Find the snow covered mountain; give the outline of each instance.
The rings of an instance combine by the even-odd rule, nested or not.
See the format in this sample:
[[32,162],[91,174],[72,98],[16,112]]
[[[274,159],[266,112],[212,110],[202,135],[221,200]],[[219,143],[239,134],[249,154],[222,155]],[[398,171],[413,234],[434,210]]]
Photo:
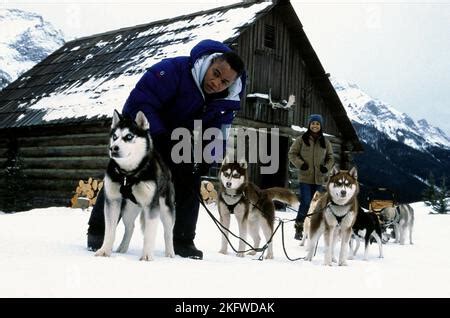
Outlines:
[[[415,149],[423,151],[428,151],[430,147],[438,147],[445,148],[450,150],[450,138],[440,129],[431,125],[424,119],[416,121],[406,114],[400,112],[388,104],[377,99],[373,98],[360,89],[356,84],[349,83],[345,81],[332,78],[332,83],[346,110],[349,117],[352,121],[365,126],[369,126],[374,128],[380,132],[385,134],[389,139],[400,142]],[[364,140],[364,136],[359,136]]]
[[63,35],[61,31],[57,30],[49,23],[44,21],[42,17],[36,14],[15,9],[0,9],[0,90],[6,86],[43,59],[64,44]]
[[439,181],[450,171],[450,138],[441,130],[428,124],[425,119],[415,121],[408,115],[400,112],[391,106],[368,95],[356,85],[340,80],[332,79],[332,83],[343,104],[364,147],[364,153],[354,155],[354,161],[358,168],[362,183],[361,192],[361,201],[364,206],[364,199],[371,188],[378,187],[387,187],[395,191],[400,202],[410,202],[422,200],[422,191],[427,187],[426,181],[431,172]]

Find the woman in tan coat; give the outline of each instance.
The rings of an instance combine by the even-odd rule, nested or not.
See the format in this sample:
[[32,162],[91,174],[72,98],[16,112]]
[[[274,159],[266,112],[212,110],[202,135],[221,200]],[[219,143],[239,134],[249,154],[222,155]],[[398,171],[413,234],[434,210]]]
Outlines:
[[322,190],[322,186],[328,173],[331,169],[334,163],[332,147],[330,142],[324,138],[322,130],[323,122],[322,116],[318,114],[313,114],[309,116],[308,125],[308,130],[294,141],[289,151],[289,159],[299,170],[300,192],[299,198],[300,202],[300,207],[296,219],[295,228],[296,230],[295,239],[301,240],[303,236],[303,223],[310,205],[311,200],[315,192]]

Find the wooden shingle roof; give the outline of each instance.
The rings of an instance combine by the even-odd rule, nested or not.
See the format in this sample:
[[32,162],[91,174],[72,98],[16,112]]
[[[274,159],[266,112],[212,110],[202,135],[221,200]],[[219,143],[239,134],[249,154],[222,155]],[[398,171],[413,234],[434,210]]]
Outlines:
[[292,32],[291,39],[300,50],[311,75],[325,102],[330,108],[339,130],[342,134],[353,146],[354,151],[362,150],[361,144],[341,102],[305,33],[302,24],[288,0],[265,2],[257,1],[251,2],[244,2],[195,13],[77,39],[67,43],[20,77],[0,92],[0,130],[9,128],[84,122],[90,120],[105,119],[111,117],[114,109],[121,110],[129,94],[148,67],[165,58],[189,54],[190,50],[201,40],[209,38],[231,45],[240,35],[260,18],[276,8]]
[[201,40],[211,38],[229,44],[240,35],[243,30],[269,11],[275,5],[270,2],[249,2],[236,4],[137,26],[77,39],[67,43],[20,77],[0,92],[0,129],[16,127],[82,122],[87,120],[111,117],[114,109],[121,109],[130,92],[147,68],[164,58],[189,54],[190,50]]

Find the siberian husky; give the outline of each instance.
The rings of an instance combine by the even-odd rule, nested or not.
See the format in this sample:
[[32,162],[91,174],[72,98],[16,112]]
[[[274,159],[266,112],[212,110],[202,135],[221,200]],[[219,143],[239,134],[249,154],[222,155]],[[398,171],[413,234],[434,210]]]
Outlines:
[[414,223],[414,211],[412,207],[408,204],[401,204],[396,207],[391,207],[383,209],[380,213],[381,215],[381,219],[385,227],[391,225],[393,226],[394,230],[395,239],[395,243],[405,244],[406,236],[406,232],[409,231],[409,238],[410,244],[413,244],[412,239],[412,234]]
[[[376,241],[379,248],[379,258],[383,258],[382,243],[381,238],[382,234],[381,225],[378,217],[376,213],[372,211],[364,212],[361,207],[358,213],[354,224],[352,228],[353,232],[352,236],[352,240],[350,242],[350,246],[353,251],[349,258],[352,259],[356,254],[359,248],[360,240],[363,239],[365,244],[364,260],[368,260],[368,249],[372,236]],[[357,244],[353,250],[353,241]]]
[[324,265],[331,266],[334,259],[334,247],[337,240],[337,236],[341,233],[341,245],[338,265],[347,265],[347,261],[349,242],[352,231],[352,227],[355,221],[358,210],[358,206],[357,195],[359,191],[359,185],[357,179],[357,171],[355,167],[349,171],[345,170],[339,170],[334,167],[332,171],[326,187],[327,195],[322,197],[319,201],[314,211],[316,213],[311,216],[309,233],[308,252],[305,260],[311,261],[318,241],[322,233],[324,233],[325,247],[325,252]]
[[165,256],[174,257],[173,238],[172,232],[175,218],[174,201],[174,190],[170,172],[159,156],[154,150],[149,132],[149,124],[143,112],[139,112],[134,120],[125,118],[115,111],[113,117],[111,129],[109,149],[110,159],[104,180],[105,198],[105,235],[103,245],[94,255],[99,256],[110,256],[114,243],[117,224],[121,215],[126,230],[117,252],[125,253],[128,249],[133,232],[136,217],[141,213],[141,223],[144,239],[141,260],[149,261],[153,259],[153,252],[159,215],[164,226]]
[[[247,163],[243,161],[238,163],[231,162],[226,156],[219,171],[219,182],[218,207],[220,215],[220,221],[228,230],[230,226],[230,215],[234,214],[238,222],[239,234],[240,238],[246,240],[248,230],[254,242],[254,248],[259,248],[260,236],[259,232],[261,228],[267,242],[272,235],[275,215],[275,208],[272,200],[278,200],[298,208],[298,199],[296,195],[287,189],[281,188],[277,188],[261,189],[254,184],[248,181],[247,170]],[[228,232],[222,236],[222,241],[220,253],[227,254],[228,240],[227,242]],[[240,240],[237,256],[242,258],[244,255],[245,243]],[[273,250],[272,243],[270,243],[265,258],[269,259],[273,259]],[[257,253],[251,250],[248,254],[253,255]]]
[[396,242],[401,244],[399,245],[404,245],[405,243],[407,231],[409,232],[409,244],[413,244],[412,238],[412,234],[414,223],[414,211],[412,207],[408,204],[400,204],[397,208],[399,215],[399,220],[397,225],[396,223],[397,229],[397,233],[400,234],[396,236]]
[[[319,201],[322,196],[326,195],[326,192],[322,192],[316,191],[314,194],[310,204],[310,206],[307,214],[309,215],[313,213]],[[302,239],[300,243],[300,246],[304,246],[306,241],[309,237],[310,221],[310,216],[305,217],[303,232],[304,234]]]

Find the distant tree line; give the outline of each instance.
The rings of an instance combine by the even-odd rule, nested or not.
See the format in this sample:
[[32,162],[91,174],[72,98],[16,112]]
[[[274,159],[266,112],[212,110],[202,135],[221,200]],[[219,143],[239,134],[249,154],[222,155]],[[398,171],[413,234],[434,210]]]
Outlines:
[[445,214],[450,211],[450,192],[446,185],[446,176],[444,175],[441,180],[441,184],[438,186],[436,185],[436,181],[433,174],[431,172],[427,181],[428,186],[423,193],[423,198],[426,205],[432,207],[433,211],[440,214]]

